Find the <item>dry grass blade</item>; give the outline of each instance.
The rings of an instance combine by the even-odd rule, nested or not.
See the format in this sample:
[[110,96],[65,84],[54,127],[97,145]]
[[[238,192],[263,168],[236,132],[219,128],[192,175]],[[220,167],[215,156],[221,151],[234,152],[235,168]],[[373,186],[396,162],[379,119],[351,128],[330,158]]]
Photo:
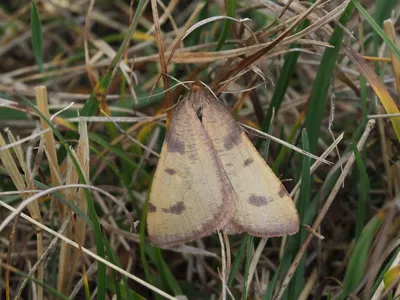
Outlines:
[[257,247],[256,251],[255,251],[250,264],[249,271],[246,294],[249,295],[249,290],[254,276],[256,272],[256,269],[263,251],[268,240],[268,238],[262,238]]
[[[383,278],[382,280],[375,292],[371,298],[371,300],[376,300],[381,299],[381,295],[383,294],[385,287],[385,286]],[[400,263],[400,252],[398,252],[392,262],[390,268],[392,268],[399,265]],[[397,199],[394,200],[397,202],[399,202],[400,200],[398,196]]]
[[[164,87],[166,91],[165,97],[166,101],[168,107],[172,106],[172,101],[171,94],[169,90],[169,86],[168,77],[166,74],[168,73],[167,67],[167,63],[165,59],[164,48],[164,43],[162,39],[157,6],[157,1],[155,0],[151,0],[151,2],[153,17],[155,31],[158,50],[159,55],[163,81]],[[167,112],[167,125],[172,115],[171,112]]]
[[[76,265],[80,254],[79,249],[72,249],[69,245],[64,242],[61,242],[61,250],[64,260],[60,262],[59,267],[58,290],[68,294],[71,290],[73,279],[69,274],[74,274],[76,271]],[[80,137],[76,156],[82,170],[86,178],[89,179],[89,146],[86,122],[82,120],[79,124],[79,129]],[[84,220],[79,218],[74,222],[69,224],[65,232],[65,236],[71,240],[74,236],[74,240],[80,245],[83,245],[86,231],[86,224]],[[87,203],[84,197],[82,190],[78,191],[75,187],[70,189],[66,190],[66,194],[67,198],[77,203],[78,208],[85,214],[87,213]],[[66,184],[69,185],[78,183],[78,175],[70,158],[68,158],[67,163]],[[73,234],[73,226],[75,229]]]
[[[131,73],[131,69],[124,60],[119,62],[118,66],[123,74],[125,79],[126,80],[129,87],[130,92],[133,98],[134,103],[137,103],[137,98],[136,93],[134,89]],[[111,59],[115,57],[117,53],[113,48],[102,40],[99,40],[95,39],[97,40],[92,40],[92,43],[97,47]],[[90,71],[93,72],[92,68]]]
[[222,235],[220,231],[218,231],[218,235],[221,247],[221,253],[222,271],[221,269],[220,275],[222,283],[222,296],[221,294],[222,300],[226,300],[226,292],[227,288],[226,283],[226,264],[227,266],[226,259],[224,241]]
[[[33,275],[40,266],[44,264],[45,261],[48,257],[56,248],[57,243],[59,238],[55,237],[54,237],[38,259],[38,260],[35,264],[31,269],[27,276],[21,284],[18,289],[15,299],[20,299],[22,293],[25,287],[29,280],[29,277]],[[71,219],[67,218],[60,228],[58,232],[61,236],[64,232],[70,221],[70,220]]]
[[[290,36],[290,39],[294,40],[308,35],[314,32],[318,29],[323,28],[328,35],[332,34],[333,29],[326,25],[334,20],[341,14],[348,4],[349,4],[350,0],[346,0],[332,10],[323,17],[321,19],[317,14],[311,13],[307,17],[312,23],[306,28],[300,32]],[[298,3],[294,2],[292,7],[299,7],[298,12],[303,13],[307,9]],[[351,33],[346,30],[347,34],[352,37]]]
[[[297,27],[323,0],[318,0],[305,12],[301,15],[298,18],[291,26],[275,39],[272,43],[253,54],[247,57],[235,65],[225,72],[222,76],[218,77],[217,82],[213,83],[212,88],[217,96],[221,93],[228,84],[228,80],[235,77],[238,74],[250,66],[263,56],[273,48],[277,45]],[[222,82],[226,82],[225,84],[221,85]]]
[[[387,113],[391,114],[393,113],[398,114],[400,112],[395,102],[377,75],[365,61],[362,56],[349,47],[344,47],[343,49],[348,57],[350,58],[362,75],[364,75],[380,100]],[[391,120],[392,124],[397,136],[397,137],[400,142],[400,118],[396,117],[392,117]]]
[[[67,294],[68,291],[68,286],[67,282],[70,280],[71,254],[71,248],[68,244],[61,240],[60,251],[60,261],[58,269],[57,286],[57,290]],[[67,157],[66,185],[69,185],[78,183],[78,175],[74,168],[74,166],[70,157]],[[76,188],[72,188],[65,191],[65,196],[72,201],[75,202],[76,198]],[[73,230],[72,225],[73,224],[69,223],[64,233],[65,237],[72,240],[73,234]],[[67,207],[66,212],[66,220],[71,218],[71,212]]]
[[[123,140],[123,138],[138,130],[139,128],[144,126],[148,124],[156,121],[161,120],[165,118],[165,114],[161,114],[153,117],[148,118],[134,125],[129,128],[122,134],[117,137],[112,141],[111,141],[110,145],[114,146]],[[108,149],[104,149],[99,156],[103,156],[106,155],[109,150]]]
[[171,57],[177,49],[179,46],[182,40],[188,35],[189,29],[191,25],[198,16],[205,5],[205,3],[198,3],[195,8],[193,12],[183,26],[172,42],[171,45],[168,49],[168,51],[172,51],[168,59],[168,63],[170,63],[171,59]]
[[370,115],[366,116],[370,119],[387,118],[396,117],[400,117],[400,113],[394,113],[392,114],[382,114]]
[[[47,131],[49,128],[48,124],[43,120],[41,120],[41,126],[43,131],[45,131],[44,135],[45,145],[45,152],[50,164],[50,170],[52,181],[54,185],[63,185],[60,177],[60,171],[56,151],[54,135],[51,131]],[[38,106],[38,108],[41,112],[46,118],[50,119],[50,113],[48,108],[47,89],[43,86],[38,86],[35,90]],[[62,203],[59,207],[61,215],[65,214],[64,213]]]
[[[381,144],[383,152],[383,158],[387,176],[388,178],[388,195],[393,198],[393,179],[392,170],[390,164],[390,151],[387,149],[391,147],[392,142],[386,139],[386,136],[384,128],[383,120],[378,119],[378,124],[380,129],[381,139]],[[396,56],[392,49],[389,48],[390,53],[391,57],[392,67],[395,83],[396,83],[397,95],[400,95],[400,62]],[[399,43],[398,43],[393,23],[391,19],[389,19],[384,21],[384,28],[386,33],[392,42],[396,45],[399,50]],[[400,116],[398,119],[400,120]]]
[[133,138],[124,131],[116,122],[111,119],[111,117],[107,116],[108,115],[103,111],[101,110],[102,113],[108,117],[111,122],[116,126],[121,133],[125,135],[125,137],[126,137],[134,143],[134,144],[139,145],[139,146],[147,151],[157,157],[159,157],[159,154],[148,147],[137,140]]
[[34,115],[37,116],[31,110],[26,108],[22,106],[18,103],[14,101],[11,101],[6,99],[0,98],[0,107],[7,108],[11,108],[9,109],[20,111],[25,113]]
[[300,295],[298,300],[305,300],[309,299],[311,292],[315,286],[317,282],[318,278],[318,272],[317,268],[314,268],[305,286]]
[[[389,49],[391,57],[392,67],[397,90],[397,94],[400,95],[400,62],[397,58],[396,56],[391,49]],[[392,42],[396,44],[399,49],[399,45],[400,46],[397,40],[395,30],[392,19],[387,19],[389,20],[385,20],[384,25],[385,32],[392,41]]]
[[372,286],[374,285],[375,281],[378,276],[379,272],[383,266],[382,255],[385,251],[389,245],[390,238],[393,228],[392,226],[395,221],[396,223],[399,208],[397,202],[393,201],[388,202],[385,206],[379,213],[384,216],[382,225],[379,232],[376,237],[375,241],[376,245],[371,252],[370,259],[370,265],[368,269],[368,273],[366,277],[367,281],[363,293],[364,298],[368,298],[371,294]]
[[[179,2],[179,0],[171,0],[166,8],[163,6],[164,10],[164,14],[159,18],[159,26],[163,25],[168,19],[170,20],[173,25],[175,31],[177,31],[177,25],[176,25],[172,16],[172,12]],[[153,25],[148,31],[148,33],[152,33],[155,29],[155,25]],[[160,1],[159,3],[160,5],[165,5]]]
[[[323,159],[329,156],[334,149],[336,149],[337,146],[343,138],[344,134],[342,133],[324,152],[320,157],[322,159]],[[321,163],[321,160],[317,160],[312,166],[310,170],[310,174],[311,174],[318,168]],[[300,187],[301,181],[301,177],[293,189],[291,193],[292,198]]]
[[310,157],[320,162],[322,162],[328,165],[332,165],[332,162],[328,161],[325,159],[317,156],[304,150],[297,147],[286,142],[267,133],[263,132],[245,124],[241,124],[244,128],[249,129],[255,132],[261,136],[270,139],[287,147],[297,152]]
[[89,7],[88,7],[86,16],[84,34],[84,48],[86,67],[89,79],[90,81],[93,88],[97,83],[99,78],[96,78],[95,74],[93,71],[90,60],[89,51],[88,40],[89,42],[89,31],[91,20],[91,18],[95,2],[95,0],[90,0],[89,3]]
[[[19,144],[15,140],[11,132],[8,131],[8,135],[10,140],[17,155],[20,164],[25,173],[25,178],[29,186],[26,185],[11,154],[10,150],[6,148],[6,143],[1,133],[0,134],[0,147],[4,150],[0,150],[0,159],[8,172],[10,176],[18,191],[22,192],[28,189],[33,189],[32,181],[32,175],[28,169]],[[38,201],[34,201],[27,206],[32,218],[41,223],[42,219],[39,207]],[[43,233],[39,230],[37,230],[37,257],[40,258],[43,253]],[[40,264],[38,270],[38,279],[43,281],[44,277],[44,268],[42,264]],[[37,291],[37,297],[43,297],[43,288],[40,286],[38,286]],[[21,194],[23,200],[31,195],[30,194]]]
[[[187,55],[190,62],[196,63],[203,62],[208,62],[199,60],[205,56],[210,56],[212,57],[221,56],[221,53],[217,52],[208,52],[205,54],[188,53],[182,58],[177,57],[181,55],[177,54],[176,56],[176,52],[181,42],[191,33],[195,30],[204,25],[208,23],[223,19],[228,19],[233,20],[238,22],[242,22],[244,20],[238,20],[225,16],[220,16],[216,17],[212,17],[201,21],[192,26],[174,40],[175,44],[173,44],[172,50],[165,53],[160,53],[158,57],[156,57],[160,59],[164,59],[164,55],[168,55],[168,59],[166,63],[168,64],[171,62],[189,62],[184,60]],[[154,84],[150,92],[150,97],[152,96],[155,88],[155,86],[158,82],[161,76],[164,76],[168,73],[162,72],[156,79]],[[189,21],[191,21],[195,16],[195,14],[199,13],[202,5],[200,3],[192,16],[186,24],[189,25]],[[171,107],[173,104],[167,101],[167,107]],[[170,114],[168,113],[167,125],[170,118]],[[167,87],[165,91],[168,91]],[[226,58],[226,56],[223,57]]]

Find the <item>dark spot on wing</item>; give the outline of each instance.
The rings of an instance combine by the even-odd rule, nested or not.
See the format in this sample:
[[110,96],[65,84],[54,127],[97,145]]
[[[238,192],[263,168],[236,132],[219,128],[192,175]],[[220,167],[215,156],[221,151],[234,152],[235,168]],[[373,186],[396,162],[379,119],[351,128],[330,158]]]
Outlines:
[[170,135],[168,139],[166,139],[167,146],[168,152],[173,153],[177,153],[184,154],[185,152],[185,146],[184,142],[178,139],[177,137]]
[[253,159],[249,157],[249,158],[246,159],[244,163],[244,167],[245,167],[253,163],[255,161]]
[[259,196],[252,194],[248,199],[248,203],[254,206],[259,207],[266,205],[271,199],[268,199],[264,196]]
[[148,213],[152,213],[156,212],[157,209],[155,205],[153,205],[150,201],[148,204]]
[[165,171],[167,173],[170,175],[174,175],[176,172],[174,169],[170,168],[166,168]]
[[281,197],[281,198],[285,196],[287,193],[287,192],[284,186],[281,184],[280,188],[278,192],[279,197]]
[[167,208],[163,208],[162,211],[166,213],[169,213],[179,215],[185,210],[185,206],[183,201],[180,201],[178,202],[166,209]]
[[242,133],[238,125],[234,124],[232,125],[236,125],[232,128],[230,130],[226,136],[224,136],[224,147],[226,150],[230,150],[235,146],[240,144],[241,142],[241,133]]
[[167,145],[168,152],[173,153],[177,153],[184,154],[185,152],[185,145],[184,141],[182,141],[174,128],[173,120],[172,119],[169,130],[167,132],[165,139],[165,141]]
[[233,164],[232,163],[228,163],[224,166],[231,167],[233,167]]

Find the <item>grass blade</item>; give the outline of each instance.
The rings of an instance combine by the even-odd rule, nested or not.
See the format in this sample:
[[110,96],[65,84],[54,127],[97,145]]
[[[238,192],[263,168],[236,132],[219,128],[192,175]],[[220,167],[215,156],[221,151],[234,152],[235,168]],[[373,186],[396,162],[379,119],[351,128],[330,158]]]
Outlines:
[[364,275],[364,271],[368,261],[368,254],[374,238],[383,221],[383,215],[377,214],[365,227],[362,233],[355,246],[350,258],[348,266],[345,273],[343,290],[339,299],[343,299],[349,295],[357,286],[363,277]]
[[[299,51],[291,52],[286,55],[282,69],[278,80],[275,86],[274,92],[266,115],[263,121],[262,126],[262,131],[267,132],[270,126],[273,113],[277,114],[291,80],[295,72],[298,59],[300,55]],[[304,20],[295,31],[295,33],[299,32],[305,29],[309,24],[309,20]],[[257,149],[261,146],[262,141],[263,140],[259,139],[256,144]],[[290,47],[292,48],[296,48],[300,45],[295,44]]]
[[168,265],[164,260],[162,256],[162,253],[160,248],[155,248],[157,265],[159,271],[160,271],[162,278],[166,283],[174,295],[181,295],[183,294],[179,284],[174,275],[171,271]]
[[[387,35],[382,28],[378,25],[374,19],[362,6],[359,2],[359,0],[352,0],[352,1],[357,9],[361,14],[368,22],[372,27],[375,32],[381,37],[390,48],[393,52],[393,53],[399,61],[400,59],[400,51],[395,44]],[[393,3],[397,1],[391,1]]]
[[139,20],[139,18],[144,10],[149,0],[140,0],[133,19],[125,38],[121,44],[106,73],[100,80],[89,97],[80,113],[81,116],[88,116],[93,115],[96,111],[99,103],[102,103],[99,100],[104,96],[109,86],[112,75],[120,60],[130,39],[137,27]]
[[231,267],[231,271],[228,278],[227,285],[228,289],[231,286],[235,278],[235,276],[239,269],[241,265],[242,259],[244,255],[246,250],[246,246],[250,237],[250,236],[246,234],[242,240],[238,252],[234,261],[234,262]]
[[[297,209],[299,214],[300,220],[300,224],[304,224],[306,215],[307,208],[309,207],[309,203],[311,195],[311,180],[310,173],[311,161],[310,157],[306,156],[302,156],[302,173],[301,177],[302,179],[300,191],[300,196],[297,203]],[[292,282],[288,290],[289,297],[293,299],[298,298],[304,286],[305,268],[305,258],[304,256],[297,268]],[[307,233],[304,229],[300,228],[300,232],[295,236],[293,237],[295,240],[295,245],[292,251],[297,252],[305,239],[307,235]],[[309,151],[308,135],[305,129],[303,129],[302,134],[302,143],[304,151]]]
[[[339,51],[341,46],[344,33],[342,26],[336,26],[336,27],[329,41],[329,42],[334,48],[326,48],[321,60],[320,65],[309,99],[307,114],[306,115],[305,126],[309,135],[310,149],[311,153],[315,152],[317,147],[317,143],[320,133],[321,124],[325,106],[325,102],[331,82],[331,78],[333,73]],[[346,8],[340,19],[340,24],[344,26],[346,25],[354,9],[354,5],[351,1]]]
[[246,300],[247,298],[247,287],[249,271],[250,266],[252,258],[253,252],[254,241],[254,237],[250,236],[248,240],[247,248],[246,253],[246,259],[244,275],[244,280],[242,292],[242,296],[241,298],[242,300]]
[[[367,215],[368,211],[367,210],[369,202],[368,196],[370,188],[370,184],[366,169],[362,158],[356,146],[354,146],[355,160],[356,164],[359,174],[359,183],[360,181],[359,190],[359,197],[357,205],[357,209],[356,232],[356,241],[359,238],[365,225],[365,221],[367,220]],[[353,145],[356,145],[355,139],[353,137]]]
[[38,10],[35,1],[32,1],[31,10],[31,39],[33,51],[36,61],[39,67],[39,70],[42,74],[43,70],[43,35],[42,28],[39,11]]
[[[227,38],[229,33],[232,29],[232,21],[230,20],[225,20],[224,26],[221,34],[216,47],[215,47],[214,51],[218,51],[221,49]],[[236,7],[236,0],[227,0],[226,3],[227,16],[234,18],[235,17]]]
[[[352,59],[352,61],[357,68],[360,72],[368,81],[381,102],[387,114],[392,114],[392,113],[396,114],[400,113],[400,111],[395,102],[383,83],[381,81],[378,76],[360,55],[351,48],[347,47],[344,47],[344,50],[347,56]],[[397,137],[400,142],[400,117],[392,117],[390,119],[397,136]]]

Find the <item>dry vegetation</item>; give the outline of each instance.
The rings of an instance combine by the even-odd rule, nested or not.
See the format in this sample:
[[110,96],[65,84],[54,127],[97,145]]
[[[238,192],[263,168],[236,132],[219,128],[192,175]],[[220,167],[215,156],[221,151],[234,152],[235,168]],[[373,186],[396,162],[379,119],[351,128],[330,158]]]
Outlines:
[[[400,13],[397,0],[366,1],[252,1],[178,1],[93,1],[44,0],[32,2],[20,0],[0,2],[0,299],[91,299],[160,299],[164,298],[213,299],[392,299],[400,295],[399,214],[400,171],[399,162],[400,121],[398,95],[400,91],[400,53],[397,33]],[[246,129],[257,147],[295,199],[302,225],[299,233],[291,237],[263,239],[242,235],[227,236],[223,233],[170,249],[157,249],[147,240],[145,228],[147,197],[172,107],[195,79],[208,84],[241,123],[257,130]],[[298,148],[327,159],[331,165],[299,152]],[[267,132],[276,139],[265,138]]]

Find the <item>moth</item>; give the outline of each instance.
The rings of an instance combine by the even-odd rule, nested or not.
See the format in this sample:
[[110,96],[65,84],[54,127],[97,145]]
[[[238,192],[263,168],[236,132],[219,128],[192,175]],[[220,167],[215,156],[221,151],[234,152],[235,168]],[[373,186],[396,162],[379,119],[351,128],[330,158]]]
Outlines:
[[195,82],[186,98],[176,105],[167,131],[154,177],[149,197],[147,223],[149,239],[156,246],[170,246],[202,238],[222,229],[231,234],[246,232],[251,235],[259,237],[272,237],[295,234],[299,227],[299,218],[294,203],[285,188],[258,152],[242,129],[230,113],[207,88],[203,87],[200,82]]

